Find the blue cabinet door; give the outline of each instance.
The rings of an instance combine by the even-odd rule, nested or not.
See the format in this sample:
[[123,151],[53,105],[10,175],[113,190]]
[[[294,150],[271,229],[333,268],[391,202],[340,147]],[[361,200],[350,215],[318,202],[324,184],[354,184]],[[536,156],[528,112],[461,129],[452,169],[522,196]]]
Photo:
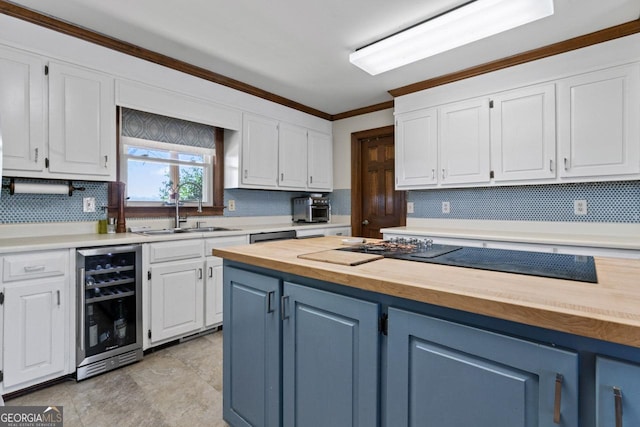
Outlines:
[[223,359],[224,388],[223,393],[223,417],[231,426],[276,427],[281,425],[280,354],[281,340],[279,310],[279,304],[281,281],[275,278],[225,266],[223,276],[224,283],[223,296],[224,305],[223,320]]
[[577,354],[401,310],[390,308],[388,321],[386,426],[489,427],[530,427],[553,426],[578,427],[578,359]]
[[618,361],[602,357],[596,357],[596,389],[597,411],[597,427],[629,427],[640,426],[640,366],[625,362]]
[[378,425],[379,335],[377,324],[379,309],[377,304],[290,283],[285,281],[282,306],[283,360],[283,425],[287,427],[374,427]]

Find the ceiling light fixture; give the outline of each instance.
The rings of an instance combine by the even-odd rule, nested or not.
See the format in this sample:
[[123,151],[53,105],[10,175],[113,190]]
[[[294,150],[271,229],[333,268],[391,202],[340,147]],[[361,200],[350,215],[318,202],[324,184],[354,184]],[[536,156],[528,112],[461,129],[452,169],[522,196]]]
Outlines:
[[474,0],[393,35],[359,49],[349,55],[350,62],[373,76],[402,66],[526,24],[554,14],[553,0]]

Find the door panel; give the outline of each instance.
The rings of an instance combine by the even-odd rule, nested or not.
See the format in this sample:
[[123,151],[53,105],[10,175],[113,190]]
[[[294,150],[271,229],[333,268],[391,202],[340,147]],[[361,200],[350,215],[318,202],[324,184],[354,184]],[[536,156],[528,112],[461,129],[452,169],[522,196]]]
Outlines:
[[366,427],[377,425],[378,341],[379,334],[377,328],[378,308],[377,304],[285,282],[284,289],[285,301],[283,326],[283,426],[323,427],[327,426]]
[[393,134],[374,138],[362,139],[361,144],[361,186],[362,224],[361,233],[362,237],[381,238],[380,228],[399,226],[405,223],[405,192],[395,191],[395,151]]

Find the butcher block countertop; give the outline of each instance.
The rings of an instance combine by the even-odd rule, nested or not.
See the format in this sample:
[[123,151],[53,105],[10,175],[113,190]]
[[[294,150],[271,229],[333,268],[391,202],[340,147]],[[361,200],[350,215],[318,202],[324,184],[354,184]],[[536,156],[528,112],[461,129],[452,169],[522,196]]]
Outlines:
[[354,266],[297,258],[301,255],[344,247],[341,237],[329,236],[311,239],[275,241],[258,244],[214,249],[212,254],[226,259],[346,286],[488,316],[640,348],[640,260],[595,257],[598,280],[597,284],[572,281],[392,259],[384,258]]

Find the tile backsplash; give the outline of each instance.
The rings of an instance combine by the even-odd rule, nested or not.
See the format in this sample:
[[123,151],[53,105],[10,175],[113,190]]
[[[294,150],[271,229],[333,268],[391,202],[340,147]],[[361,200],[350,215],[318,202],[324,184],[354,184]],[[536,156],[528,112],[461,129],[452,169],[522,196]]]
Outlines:
[[[622,223],[640,223],[640,181],[613,182],[500,187],[414,191],[408,193],[407,200],[414,203],[414,213],[407,216],[414,218],[435,218],[563,222],[568,221]],[[99,208],[95,213],[83,213],[81,200],[85,197],[95,197],[97,207],[107,204],[107,183],[74,181],[74,186],[84,186],[86,191],[75,191],[72,197],[61,195],[16,194],[10,197],[8,189],[3,188],[0,198],[0,223],[97,221],[103,214]],[[235,200],[236,210],[232,212],[225,210],[224,217],[278,216],[291,214],[291,199],[307,193],[237,189],[229,189],[224,192],[225,205],[230,200]],[[328,195],[332,202],[332,215],[351,215],[351,189],[337,189]],[[587,200],[587,215],[574,215],[574,200]],[[449,214],[442,214],[442,201],[449,201],[451,210]],[[20,179],[20,182],[44,182],[40,180]],[[9,183],[9,178],[2,178],[3,186]]]

